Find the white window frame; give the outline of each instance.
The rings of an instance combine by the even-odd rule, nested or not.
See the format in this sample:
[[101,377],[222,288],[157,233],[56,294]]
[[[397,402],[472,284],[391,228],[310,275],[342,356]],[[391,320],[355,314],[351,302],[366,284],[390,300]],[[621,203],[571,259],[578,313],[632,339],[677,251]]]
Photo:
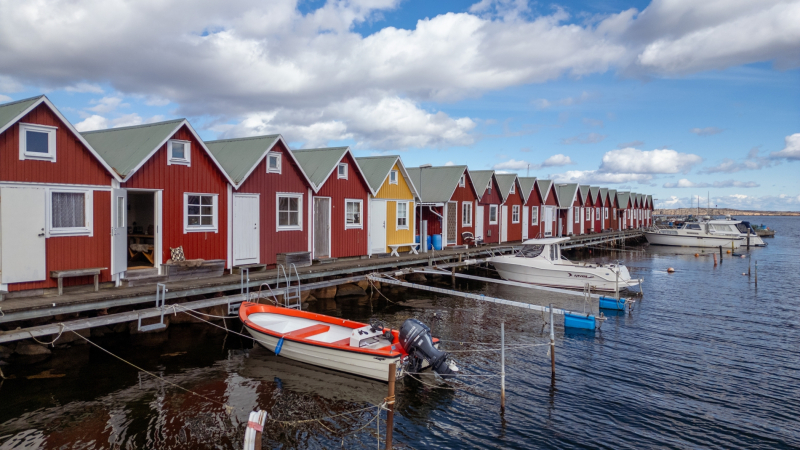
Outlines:
[[[19,123],[19,160],[34,160],[56,162],[56,135],[57,127],[35,124],[23,123]],[[48,153],[45,154],[37,152],[27,152],[27,131],[46,133],[48,136]]]
[[[266,167],[266,173],[273,173],[282,174],[282,155],[279,153],[268,152],[267,156]],[[270,158],[275,158],[277,162],[276,168],[272,168],[270,165]]]
[[520,206],[518,205],[512,205],[512,213],[511,222],[517,224],[515,223],[520,223]]
[[537,220],[531,220],[532,225],[534,223],[538,225],[540,223],[539,214],[539,207],[537,206],[531,206],[531,219],[535,218]]
[[609,208],[607,208],[603,207],[603,216],[606,221],[609,217]]
[[599,207],[595,207],[594,210],[594,218],[592,219],[596,220],[594,221],[599,220],[600,216],[600,209]]
[[[499,215],[498,212],[498,205],[489,205],[489,223],[490,225],[494,225],[498,224]],[[494,213],[495,220],[493,221],[491,220],[492,214],[492,210],[494,210],[495,215]]]
[[[167,142],[167,150],[168,154],[167,163],[169,165],[178,165],[191,166],[191,141],[172,139]],[[172,151],[173,151],[173,143],[180,143],[186,145],[183,159],[181,158],[173,157]]]
[[466,175],[462,174],[459,180],[458,186],[461,187],[465,187],[465,176]]
[[512,183],[512,185],[510,189],[510,194],[515,194],[516,192],[515,187],[515,183]]
[[[348,179],[348,174],[349,170],[348,165],[347,163],[339,163],[337,166],[337,179]],[[344,173],[340,170],[344,167]]]
[[[473,207],[472,202],[462,202],[462,209],[461,213],[462,217],[462,227],[472,227],[472,209]],[[464,210],[468,209],[468,213]]]
[[[395,220],[396,230],[409,230],[409,222],[410,222],[409,218],[410,214],[409,212],[410,208],[409,206],[409,202],[397,201],[396,204],[396,209]],[[406,225],[400,225],[399,222],[400,217],[399,212],[399,207],[402,203],[406,206],[405,213]]]
[[[195,232],[211,232],[218,233],[219,209],[219,195],[214,193],[196,193],[184,192],[184,206],[183,210],[184,222],[184,234]],[[188,223],[188,206],[189,208],[188,199],[189,196],[212,196],[212,225],[194,225],[190,226]]]
[[[303,193],[288,193],[280,192],[276,194],[276,231],[303,231]],[[280,198],[298,198],[298,225],[280,225]]]
[[491,180],[490,180],[487,187],[487,194],[490,195],[491,195],[492,184]]
[[[345,229],[363,229],[364,217],[364,212],[363,203],[364,203],[362,199],[345,199],[344,210],[344,219]],[[347,203],[354,202],[360,204],[360,223],[356,224],[347,224]]]
[[399,174],[397,170],[391,170],[389,176],[389,184],[392,184],[397,185],[398,183]]
[[574,207],[574,223],[579,224],[580,222],[580,207]]
[[[93,236],[93,190],[89,189],[63,188],[48,188],[46,197],[47,201],[46,210],[46,237],[65,236]],[[83,227],[61,228],[56,228],[52,226],[52,197],[54,193],[75,193],[84,195],[84,218],[85,222]]]

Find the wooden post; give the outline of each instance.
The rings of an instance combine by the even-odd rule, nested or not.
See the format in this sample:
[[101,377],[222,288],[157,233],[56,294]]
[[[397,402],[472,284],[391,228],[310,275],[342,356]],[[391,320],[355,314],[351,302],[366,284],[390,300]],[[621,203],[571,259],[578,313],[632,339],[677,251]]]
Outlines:
[[722,248],[722,246],[719,246],[720,263],[721,265],[723,255]]
[[747,249],[749,252],[750,246],[750,237],[751,231],[749,227],[748,229],[747,238],[746,247],[747,245]]
[[717,266],[717,258],[716,254],[717,253],[713,254],[714,262],[714,266]]
[[394,413],[395,393],[396,369],[396,364],[392,362],[389,366],[388,395],[386,401],[388,409],[387,413],[386,438],[385,450],[392,449],[393,417]]
[[549,306],[550,312],[550,343],[551,365],[551,371],[553,378],[555,375],[555,352],[554,329],[554,318],[552,302]]
[[501,322],[501,409],[504,410],[505,406],[505,360],[504,337],[504,322]]
[[757,259],[755,262],[755,284],[757,287],[757,279],[758,281],[757,273],[757,269],[758,265],[757,264]]

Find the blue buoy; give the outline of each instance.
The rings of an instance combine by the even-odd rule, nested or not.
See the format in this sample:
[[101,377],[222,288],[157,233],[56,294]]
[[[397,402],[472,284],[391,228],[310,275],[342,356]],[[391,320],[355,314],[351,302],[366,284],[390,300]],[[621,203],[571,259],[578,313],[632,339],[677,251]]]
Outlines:
[[282,348],[283,343],[285,338],[281,337],[276,346],[275,351],[275,355],[278,356]]
[[432,248],[436,250],[442,250],[442,235],[440,234],[435,234],[431,236],[432,240],[431,239],[432,244]]
[[585,315],[569,313],[564,313],[564,326],[570,328],[574,328],[591,330],[595,330],[595,317],[592,315]]
[[618,299],[601,296],[599,299],[599,306],[601,309],[620,310],[624,310],[625,306],[626,299],[622,298]]

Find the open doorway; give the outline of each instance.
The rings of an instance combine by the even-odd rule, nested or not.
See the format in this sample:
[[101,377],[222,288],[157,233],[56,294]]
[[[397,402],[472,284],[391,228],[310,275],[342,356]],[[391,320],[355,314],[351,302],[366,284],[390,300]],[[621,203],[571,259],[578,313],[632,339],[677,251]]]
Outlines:
[[156,247],[155,249],[156,227],[155,192],[144,192],[128,191],[128,212],[127,216],[128,244],[128,261],[127,266],[129,270],[153,268],[155,264]]

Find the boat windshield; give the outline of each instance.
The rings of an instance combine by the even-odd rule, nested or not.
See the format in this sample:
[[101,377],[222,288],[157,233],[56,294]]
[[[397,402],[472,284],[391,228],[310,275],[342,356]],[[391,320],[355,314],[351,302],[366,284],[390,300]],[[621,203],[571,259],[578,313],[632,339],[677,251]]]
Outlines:
[[748,232],[748,226],[743,223],[739,223],[735,225],[739,231],[744,234],[747,234]]
[[523,245],[520,251],[515,256],[520,257],[533,258],[539,256],[543,251],[545,245]]

